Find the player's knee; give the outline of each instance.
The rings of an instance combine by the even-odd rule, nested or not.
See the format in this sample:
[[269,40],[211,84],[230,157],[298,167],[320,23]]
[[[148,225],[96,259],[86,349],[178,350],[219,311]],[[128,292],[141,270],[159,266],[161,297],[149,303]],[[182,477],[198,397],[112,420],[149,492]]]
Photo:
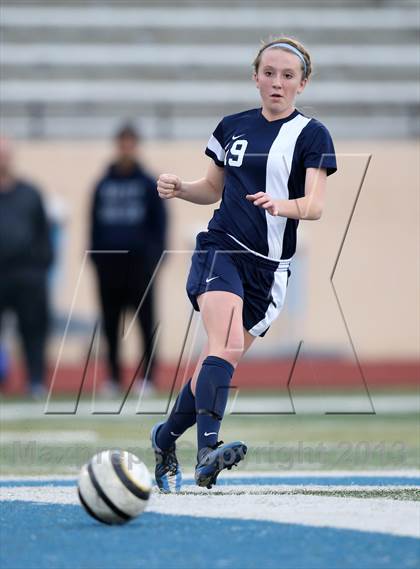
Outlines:
[[231,339],[223,345],[219,345],[216,349],[211,351],[213,355],[216,351],[218,356],[224,359],[230,363],[235,367],[239,362],[244,352],[244,346],[243,335],[242,338]]
[[223,338],[219,335],[214,338],[209,338],[209,353],[224,359],[230,363],[235,367],[239,362],[245,350],[244,335],[242,327],[232,327],[227,331],[225,337]]
[[213,355],[223,359],[229,362],[233,367],[237,366],[243,354],[243,349],[242,351],[234,350],[229,350],[220,347],[216,347],[210,350],[211,355]]
[[224,350],[220,352],[219,357],[220,357],[232,364],[233,368],[237,366],[243,354],[243,350],[241,351],[236,351],[238,350],[232,351],[233,350],[227,351],[228,350]]

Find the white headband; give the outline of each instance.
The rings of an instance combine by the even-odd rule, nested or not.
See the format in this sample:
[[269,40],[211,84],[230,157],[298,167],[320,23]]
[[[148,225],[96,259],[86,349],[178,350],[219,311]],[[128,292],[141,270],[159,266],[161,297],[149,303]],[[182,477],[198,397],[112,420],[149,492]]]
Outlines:
[[304,57],[302,53],[295,47],[287,43],[276,43],[267,47],[266,49],[270,49],[276,47],[277,47],[288,50],[293,53],[299,57],[303,64],[304,72],[305,77],[307,73],[307,65]]

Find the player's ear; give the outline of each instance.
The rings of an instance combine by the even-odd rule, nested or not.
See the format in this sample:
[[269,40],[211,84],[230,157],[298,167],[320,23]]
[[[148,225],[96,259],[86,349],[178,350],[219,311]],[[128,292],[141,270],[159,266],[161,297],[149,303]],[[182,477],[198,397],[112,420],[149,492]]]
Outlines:
[[297,94],[301,94],[305,88],[308,81],[308,80],[309,79],[306,78],[302,79],[298,88],[297,93]]
[[257,73],[254,71],[252,76],[257,88],[259,88],[259,84],[258,77]]

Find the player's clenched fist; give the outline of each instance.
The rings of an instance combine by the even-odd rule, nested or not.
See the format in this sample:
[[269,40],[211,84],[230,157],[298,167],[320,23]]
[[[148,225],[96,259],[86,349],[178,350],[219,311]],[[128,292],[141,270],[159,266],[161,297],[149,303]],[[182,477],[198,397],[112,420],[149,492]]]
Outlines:
[[173,174],[163,174],[158,177],[157,183],[157,188],[159,195],[162,199],[169,199],[180,196],[182,186],[182,182],[180,178]]

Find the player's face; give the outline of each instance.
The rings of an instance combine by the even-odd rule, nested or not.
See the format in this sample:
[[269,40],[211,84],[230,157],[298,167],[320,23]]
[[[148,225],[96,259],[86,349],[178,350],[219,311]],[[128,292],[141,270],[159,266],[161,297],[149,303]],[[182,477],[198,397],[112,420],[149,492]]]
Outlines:
[[264,112],[269,119],[280,118],[286,117],[294,110],[296,96],[301,93],[305,87],[308,79],[302,79],[302,65],[298,56],[290,52],[281,49],[273,48],[263,52],[257,74],[254,74],[256,85],[260,92]]

